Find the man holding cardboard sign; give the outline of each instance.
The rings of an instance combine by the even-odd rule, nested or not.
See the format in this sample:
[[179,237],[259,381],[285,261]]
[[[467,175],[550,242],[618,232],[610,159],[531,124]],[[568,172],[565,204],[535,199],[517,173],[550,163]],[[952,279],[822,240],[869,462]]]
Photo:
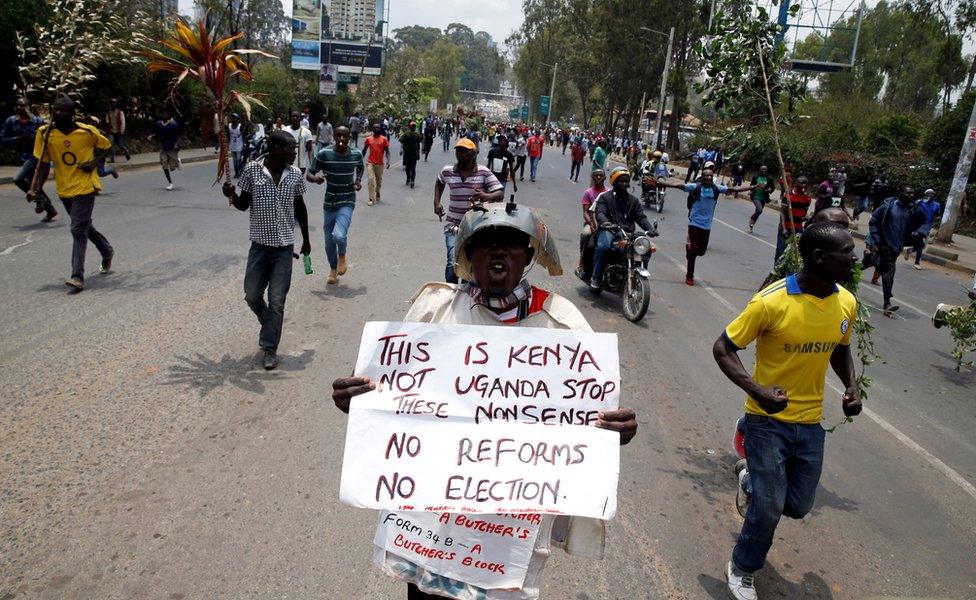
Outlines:
[[[404,504],[413,491],[404,479],[373,484],[378,497],[394,488],[400,495],[400,510],[382,511],[374,545],[374,560],[386,573],[410,583],[409,598],[539,598],[541,571],[552,543],[573,554],[599,558],[603,556],[605,529],[603,520],[567,516],[571,514],[600,514],[588,507],[561,512],[573,496],[567,470],[542,483],[512,476],[493,480],[478,474],[473,464],[530,462],[542,468],[561,469],[580,467],[606,453],[602,432],[578,425],[591,424],[618,434],[620,445],[631,441],[637,430],[635,411],[628,409],[588,410],[565,405],[561,407],[538,407],[535,413],[483,410],[478,416],[509,414],[516,423],[487,423],[478,439],[461,440],[454,448],[458,471],[441,490],[450,507]],[[564,298],[531,285],[522,278],[533,259],[555,276],[563,273],[547,228],[529,209],[512,204],[468,212],[458,230],[456,271],[468,284],[429,283],[419,291],[404,320],[410,322],[492,326],[506,325],[591,332],[579,309]],[[399,398],[393,412],[409,413],[411,424],[400,437],[389,437],[388,454],[423,457],[423,427],[437,427],[464,412],[462,395],[489,394],[500,385],[519,385],[541,405],[545,397],[561,399],[568,391],[551,389],[551,396],[539,393],[539,381],[551,388],[543,375],[519,384],[491,381],[497,369],[483,379],[458,376],[457,404],[431,401],[430,397]],[[512,343],[503,353],[503,376],[534,366],[539,374],[554,369],[596,369],[582,352],[589,338],[581,337],[576,346],[570,339],[534,352]],[[356,376],[335,380],[333,398],[338,408],[348,413],[352,396],[400,386],[394,377],[375,382],[357,367]],[[620,394],[616,363],[608,377],[597,386],[588,381],[587,391],[578,393],[580,407],[612,395],[614,403]],[[379,360],[408,357],[419,360],[436,354],[433,349],[399,339],[403,344],[379,348]],[[371,442],[352,435],[361,404],[354,405],[346,448],[347,462]],[[344,471],[343,499],[360,505],[373,504],[349,499],[361,473]],[[480,359],[491,365],[487,353],[498,342],[488,340],[481,355],[477,341],[466,359],[473,366]],[[527,507],[503,514],[476,514],[479,506]],[[525,423],[542,422],[546,418],[571,425],[542,428]],[[589,357],[607,367],[595,340]],[[367,413],[383,391],[362,398]],[[563,446],[555,436],[582,434]],[[511,434],[499,435],[491,428],[505,426]],[[534,501],[538,512],[527,509]],[[410,373],[415,378],[422,367]]]

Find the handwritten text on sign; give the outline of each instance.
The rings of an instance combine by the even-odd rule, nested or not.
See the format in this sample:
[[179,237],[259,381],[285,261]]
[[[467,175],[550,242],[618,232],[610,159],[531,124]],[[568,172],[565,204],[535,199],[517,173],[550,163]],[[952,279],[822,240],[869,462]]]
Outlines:
[[542,518],[538,515],[476,515],[412,512],[402,513],[382,511],[374,540],[374,544],[440,575],[485,588],[522,588]]
[[619,401],[619,368],[615,335],[565,330],[375,322],[365,326],[356,371],[378,383],[379,390],[355,398],[350,412],[340,494],[342,501],[357,506],[406,511],[482,513],[519,512],[566,514],[609,519],[615,514],[619,453],[619,435],[590,426],[601,410],[616,409]]

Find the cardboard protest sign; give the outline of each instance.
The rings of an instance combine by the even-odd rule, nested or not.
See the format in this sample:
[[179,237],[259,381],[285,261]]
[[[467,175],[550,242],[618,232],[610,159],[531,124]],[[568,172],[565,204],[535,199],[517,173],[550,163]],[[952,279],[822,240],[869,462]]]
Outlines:
[[355,506],[403,511],[466,513],[541,513],[575,515],[609,519],[615,514],[619,456],[619,435],[593,427],[599,411],[617,408],[619,400],[619,367],[615,335],[554,329],[490,327],[371,321],[365,326],[355,373],[373,378],[379,389],[354,399],[350,411],[340,492],[342,501]]

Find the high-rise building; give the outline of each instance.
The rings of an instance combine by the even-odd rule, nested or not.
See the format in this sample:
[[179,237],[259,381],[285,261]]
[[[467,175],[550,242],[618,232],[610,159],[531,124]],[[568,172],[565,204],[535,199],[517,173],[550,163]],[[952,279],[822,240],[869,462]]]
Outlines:
[[337,39],[356,40],[366,40],[376,35],[377,8],[382,6],[375,0],[332,0],[329,9],[329,25],[331,29],[332,37]]

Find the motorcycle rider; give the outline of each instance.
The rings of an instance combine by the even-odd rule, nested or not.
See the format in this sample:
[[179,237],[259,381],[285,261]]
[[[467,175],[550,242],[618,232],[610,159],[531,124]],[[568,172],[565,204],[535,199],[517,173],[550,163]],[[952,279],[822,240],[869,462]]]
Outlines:
[[668,158],[659,150],[655,150],[651,157],[642,163],[640,171],[641,175],[642,197],[647,195],[651,191],[652,187],[661,187],[656,184],[658,178],[666,178],[670,175],[667,164]]
[[629,193],[630,175],[626,167],[616,167],[610,173],[611,189],[601,194],[596,201],[596,219],[599,229],[597,235],[590,289],[595,292],[602,290],[602,277],[608,251],[610,251],[615,237],[612,229],[615,224],[628,233],[635,232],[635,224],[640,226],[644,231],[651,231],[652,227],[636,197]]

